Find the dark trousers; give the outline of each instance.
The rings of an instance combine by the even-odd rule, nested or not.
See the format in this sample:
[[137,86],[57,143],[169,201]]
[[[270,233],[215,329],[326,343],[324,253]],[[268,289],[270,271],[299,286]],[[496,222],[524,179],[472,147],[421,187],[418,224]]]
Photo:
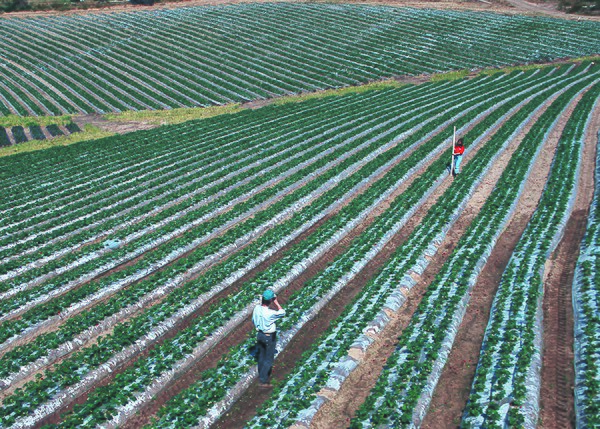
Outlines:
[[257,334],[258,360],[258,373],[260,382],[267,383],[271,374],[274,358],[276,346],[276,333],[266,334],[260,331]]

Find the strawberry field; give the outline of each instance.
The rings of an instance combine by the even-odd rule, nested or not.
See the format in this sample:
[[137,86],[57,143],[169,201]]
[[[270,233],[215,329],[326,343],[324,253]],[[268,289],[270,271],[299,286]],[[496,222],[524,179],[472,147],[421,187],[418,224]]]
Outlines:
[[[592,59],[513,70],[489,70],[463,78],[430,80],[415,84],[385,84],[352,92],[277,104],[0,159],[0,383],[0,428],[447,428],[596,427],[600,419],[600,355],[598,307],[598,182],[600,175],[600,67]],[[173,108],[265,99],[280,95],[355,85],[387,77],[502,66],[599,54],[599,23],[482,13],[344,5],[275,3],[165,9],[138,12],[0,19],[0,113],[34,115]],[[570,275],[561,287],[569,292],[573,358],[562,363],[573,371],[573,390],[560,387],[557,395],[546,394],[545,349],[549,337],[550,279],[555,269]],[[272,388],[258,388],[251,313],[265,287],[276,291],[287,313],[280,323]],[[549,395],[572,403],[572,417],[548,424]],[[465,156],[457,177],[448,174],[454,132],[465,140]],[[556,256],[570,239],[578,250],[565,261]],[[5,138],[26,135],[23,126],[14,126]],[[576,229],[570,221],[577,213],[583,220]]]
[[354,5],[324,5],[273,3],[196,8],[190,7],[142,12],[3,19],[0,28],[0,80],[0,114],[47,115],[203,106],[268,98],[279,95],[342,87],[393,76],[427,74],[451,70],[496,67],[596,54],[600,52],[599,23],[500,14],[391,8]]

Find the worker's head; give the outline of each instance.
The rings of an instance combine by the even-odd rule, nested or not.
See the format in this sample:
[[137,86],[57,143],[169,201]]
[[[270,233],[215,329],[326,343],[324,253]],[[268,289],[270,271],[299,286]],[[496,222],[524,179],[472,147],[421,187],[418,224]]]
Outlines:
[[269,289],[267,289],[263,292],[262,297],[262,304],[265,305],[270,305],[271,303],[276,297],[275,293],[271,290]]
[[461,138],[460,137],[456,143],[457,146],[463,146],[463,139]]

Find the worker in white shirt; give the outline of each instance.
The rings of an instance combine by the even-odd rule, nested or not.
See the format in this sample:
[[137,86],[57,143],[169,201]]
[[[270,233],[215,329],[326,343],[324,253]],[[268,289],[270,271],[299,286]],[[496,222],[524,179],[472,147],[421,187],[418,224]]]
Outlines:
[[[285,315],[285,311],[278,302],[275,293],[268,289],[263,292],[261,305],[257,305],[254,309],[252,319],[257,331],[258,365],[259,385],[263,387],[270,387],[269,379],[273,365],[276,345],[276,328],[275,321]],[[270,308],[271,304],[275,306],[276,310]]]

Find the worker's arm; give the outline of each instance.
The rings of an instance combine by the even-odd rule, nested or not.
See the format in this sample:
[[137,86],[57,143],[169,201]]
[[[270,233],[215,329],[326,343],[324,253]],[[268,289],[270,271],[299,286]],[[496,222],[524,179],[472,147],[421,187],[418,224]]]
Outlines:
[[275,305],[277,309],[272,315],[273,318],[276,319],[283,317],[285,315],[285,311],[281,306],[278,301],[276,297],[273,301],[274,306]]

